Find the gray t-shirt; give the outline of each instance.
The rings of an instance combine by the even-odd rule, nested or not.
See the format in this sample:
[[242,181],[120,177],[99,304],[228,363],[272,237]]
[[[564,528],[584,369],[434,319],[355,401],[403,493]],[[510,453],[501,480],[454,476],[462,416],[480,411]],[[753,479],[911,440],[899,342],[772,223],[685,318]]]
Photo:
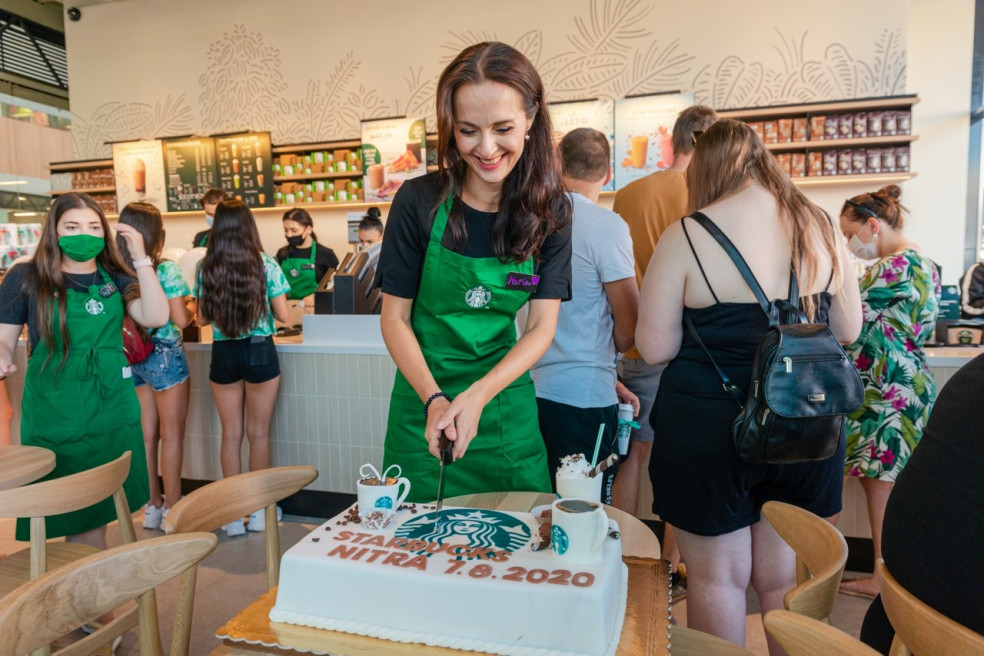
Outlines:
[[573,203],[572,233],[572,300],[561,304],[556,333],[549,349],[531,369],[537,397],[581,408],[607,407],[618,402],[615,392],[617,352],[614,345],[612,312],[603,284],[635,277],[632,243],[627,224],[617,214],[596,205],[577,192],[569,194]]

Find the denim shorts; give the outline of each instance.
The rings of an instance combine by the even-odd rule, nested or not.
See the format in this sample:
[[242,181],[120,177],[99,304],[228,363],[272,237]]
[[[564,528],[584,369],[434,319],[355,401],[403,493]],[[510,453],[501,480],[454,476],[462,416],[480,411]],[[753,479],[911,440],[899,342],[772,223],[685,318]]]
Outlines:
[[173,387],[189,378],[189,371],[184,346],[182,340],[161,340],[153,338],[154,350],[148,358],[139,364],[131,365],[133,384],[138,387],[144,384],[149,384],[153,390],[159,392]]
[[268,335],[229,340],[213,341],[209,380],[217,384],[232,384],[244,380],[248,383],[257,384],[271,380],[281,375],[278,356],[272,336]]

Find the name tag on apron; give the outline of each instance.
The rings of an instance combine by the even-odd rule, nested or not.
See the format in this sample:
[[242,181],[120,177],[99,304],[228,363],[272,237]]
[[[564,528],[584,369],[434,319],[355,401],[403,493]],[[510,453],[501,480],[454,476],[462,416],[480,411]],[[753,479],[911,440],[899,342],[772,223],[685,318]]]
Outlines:
[[108,282],[97,291],[102,298],[106,299],[112,296],[117,290],[116,286],[112,282]]
[[132,370],[130,366],[124,366],[122,369],[122,378],[124,379],[128,379],[132,378]]
[[526,274],[515,272],[510,272],[507,276],[505,287],[508,290],[512,290],[525,291],[531,293],[535,292],[537,288],[540,277],[534,274]]
[[303,264],[301,267],[302,270],[314,270],[315,268],[315,264],[311,263],[307,264]]

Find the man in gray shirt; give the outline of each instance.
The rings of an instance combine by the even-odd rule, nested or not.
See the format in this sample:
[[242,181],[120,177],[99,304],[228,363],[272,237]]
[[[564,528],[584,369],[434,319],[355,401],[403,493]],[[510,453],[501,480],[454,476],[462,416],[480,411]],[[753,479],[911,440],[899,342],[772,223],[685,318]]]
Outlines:
[[[598,462],[616,451],[617,407],[620,395],[616,393],[616,354],[633,347],[638,300],[631,237],[626,223],[616,214],[596,205],[601,189],[611,179],[609,139],[595,129],[579,128],[567,134],[558,146],[563,180],[573,203],[572,232],[572,299],[562,304],[553,341],[549,349],[530,370],[536,389],[540,428],[546,445],[552,480],[562,456],[579,453],[592,458],[600,425],[604,424]],[[614,470],[608,470],[603,483],[602,501],[609,502]],[[623,402],[634,402],[628,391],[623,388]]]

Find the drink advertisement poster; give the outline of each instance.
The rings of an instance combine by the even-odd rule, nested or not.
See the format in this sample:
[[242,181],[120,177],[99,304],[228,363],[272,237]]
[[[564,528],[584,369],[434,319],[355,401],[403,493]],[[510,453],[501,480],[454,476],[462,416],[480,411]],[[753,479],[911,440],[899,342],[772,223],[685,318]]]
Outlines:
[[674,93],[633,97],[615,101],[615,189],[620,189],[635,180],[646,176],[654,172],[667,169],[673,163],[672,131],[677,116],[684,109],[694,104],[694,93]]
[[396,192],[405,180],[424,175],[426,171],[426,138],[425,119],[400,117],[361,121],[365,202],[391,201]]
[[[599,131],[608,138],[611,151],[612,168],[615,162],[614,134],[614,102],[610,99],[592,99],[585,100],[549,103],[548,107],[552,126],[552,137],[555,148],[567,133],[577,128],[592,128]],[[614,178],[601,188],[605,191],[611,191],[615,189]]]
[[155,206],[162,212],[167,212],[167,204],[162,142],[158,140],[113,143],[113,164],[115,175],[115,183],[118,206],[121,211],[130,202],[143,202]]
[[270,132],[244,133],[214,137],[216,162],[218,171],[218,186],[229,195],[242,201],[250,207],[265,207],[274,206],[273,193],[274,189]]
[[195,138],[168,139],[163,140],[164,159],[167,181],[167,207],[169,212],[201,210],[200,198],[211,188],[217,187],[217,170],[214,141],[211,137]]

